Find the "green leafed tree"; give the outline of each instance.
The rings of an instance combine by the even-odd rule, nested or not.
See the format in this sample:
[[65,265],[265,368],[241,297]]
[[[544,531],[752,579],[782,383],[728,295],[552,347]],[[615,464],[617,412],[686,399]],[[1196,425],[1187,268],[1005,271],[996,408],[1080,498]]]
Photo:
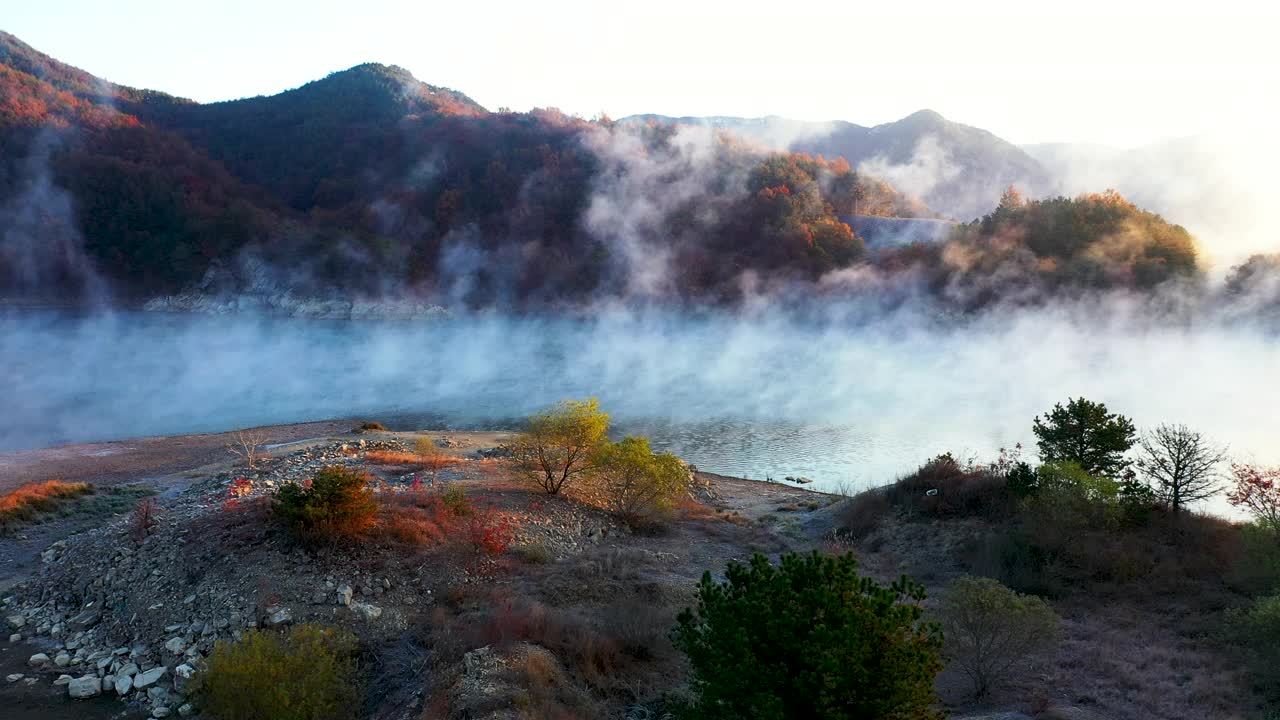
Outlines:
[[514,452],[518,465],[534,484],[549,494],[557,494],[569,482],[591,468],[594,453],[607,439],[609,415],[601,410],[595,397],[580,401],[565,400],[546,410],[530,417],[525,431],[518,436],[514,443]]
[[1043,417],[1037,416],[1032,426],[1042,460],[1046,463],[1072,462],[1091,475],[1115,477],[1129,465],[1123,455],[1135,445],[1136,428],[1129,418],[1109,411],[1105,403],[1096,403],[1083,398],[1069,400],[1066,406],[1059,403]]
[[695,701],[685,710],[688,718],[724,720],[750,718],[759,720],[875,718],[879,720],[935,719],[933,681],[940,668],[941,631],[922,617],[923,587],[904,578],[886,588],[856,573],[857,563],[852,553],[836,557],[814,553],[807,555],[785,554],[777,566],[758,553],[746,564],[730,563],[722,583],[704,573],[695,607],[681,612],[673,640],[689,657]]
[[653,453],[647,438],[630,436],[619,442],[602,444],[594,454],[592,479],[609,509],[631,524],[651,523],[668,515],[689,485],[689,471],[681,460],[671,453]]

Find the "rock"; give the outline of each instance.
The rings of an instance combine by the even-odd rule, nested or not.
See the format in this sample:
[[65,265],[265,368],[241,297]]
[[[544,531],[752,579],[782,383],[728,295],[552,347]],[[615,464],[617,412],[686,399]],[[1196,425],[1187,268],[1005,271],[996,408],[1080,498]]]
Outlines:
[[26,624],[26,620],[24,616],[19,614],[6,616],[6,620],[9,626],[14,630],[21,630]]
[[368,603],[354,602],[349,607],[364,620],[370,622],[379,618],[382,613],[382,608]]
[[151,704],[156,705],[164,705],[168,703],[169,692],[165,687],[154,686],[147,689],[147,697]]
[[19,633],[14,633],[9,636],[9,642],[14,643],[21,642],[23,636]]
[[352,600],[353,590],[351,586],[343,583],[337,590],[337,601],[339,605],[349,606]]
[[186,703],[178,707],[178,714],[183,717],[188,717],[195,714],[195,709],[193,705],[189,703]]
[[186,680],[188,680],[193,677],[195,673],[195,669],[191,664],[184,663],[175,667],[174,672],[177,677]]
[[6,676],[6,681],[10,683],[18,682],[23,679],[25,675],[21,673],[14,673]]
[[95,676],[84,676],[71,680],[68,684],[68,693],[71,698],[77,699],[81,699],[93,697],[100,695],[102,691],[101,680]]
[[175,637],[167,641],[164,646],[166,650],[175,655],[181,655],[188,645],[182,637]]
[[278,627],[292,622],[292,616],[291,612],[287,607],[277,606],[272,606],[266,609],[266,624],[270,627]]
[[119,669],[116,674],[118,676],[126,676],[131,677],[136,675],[139,671],[138,666],[134,663],[128,663]]
[[1079,706],[1061,705],[1055,703],[1037,716],[1040,720],[1106,720],[1106,716]]
[[69,623],[82,629],[87,629],[97,624],[101,618],[101,612],[93,609],[88,609],[71,619]]
[[152,685],[156,682],[168,671],[164,666],[159,666],[140,673],[133,678],[133,683],[135,688],[140,690]]
[[72,676],[66,674],[62,674],[52,683],[56,686],[64,686],[68,684],[73,680]]
[[169,708],[166,706],[160,705],[162,706],[156,706],[152,708],[151,713],[154,718],[165,718],[169,716],[170,712]]
[[29,657],[28,665],[33,666],[41,666],[49,663],[50,660],[47,654],[43,653],[37,653]]
[[54,664],[58,667],[65,667],[71,663],[71,656],[64,652],[63,652],[56,655],[54,659]]
[[114,688],[117,695],[123,696],[128,694],[133,688],[133,677],[126,675],[116,675],[115,677]]

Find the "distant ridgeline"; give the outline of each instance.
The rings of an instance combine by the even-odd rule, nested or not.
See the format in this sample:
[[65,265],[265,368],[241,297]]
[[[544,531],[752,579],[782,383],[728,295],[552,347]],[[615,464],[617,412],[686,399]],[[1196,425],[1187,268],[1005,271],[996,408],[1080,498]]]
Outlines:
[[[558,308],[605,300],[733,305],[747,294],[809,286],[816,292],[856,291],[834,280],[856,266],[968,308],[1014,296],[1031,301],[1066,289],[1146,288],[1199,273],[1194,245],[1187,233],[1111,194],[1029,203],[1009,193],[993,213],[966,226],[949,223],[921,201],[854,167],[842,157],[771,150],[723,129],[665,121],[588,121],[550,110],[490,112],[460,92],[419,82],[403,69],[367,63],[277,95],[204,105],[154,92],[117,86],[44,56],[8,34],[0,37],[0,297],[86,298],[101,292],[132,303],[183,292],[219,297],[280,295],[317,298],[407,298],[454,307]],[[941,117],[929,115],[903,127],[934,131]],[[955,137],[978,137],[970,127]]]

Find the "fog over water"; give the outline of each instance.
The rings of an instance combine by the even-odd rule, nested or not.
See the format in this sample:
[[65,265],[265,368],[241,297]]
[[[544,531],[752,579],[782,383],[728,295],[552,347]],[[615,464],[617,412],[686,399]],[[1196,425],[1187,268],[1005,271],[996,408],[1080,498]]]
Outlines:
[[0,450],[352,416],[391,420],[402,427],[509,427],[530,411],[563,398],[597,395],[621,432],[641,432],[707,470],[750,477],[807,475],[824,487],[879,485],[943,450],[984,459],[1019,441],[1032,450],[1031,418],[1067,396],[1087,395],[1131,416],[1140,427],[1166,422],[1183,422],[1230,446],[1237,457],[1266,462],[1279,461],[1280,343],[1261,330],[1191,322],[1152,324],[1117,303],[1105,306],[994,312],[959,322],[937,322],[903,310],[870,322],[852,320],[837,307],[803,317],[774,310],[757,313],[602,312],[589,319],[518,317],[490,313],[440,320],[356,322],[237,316],[118,313],[86,315],[25,311],[0,312],[0,362],[5,412],[0,413]]

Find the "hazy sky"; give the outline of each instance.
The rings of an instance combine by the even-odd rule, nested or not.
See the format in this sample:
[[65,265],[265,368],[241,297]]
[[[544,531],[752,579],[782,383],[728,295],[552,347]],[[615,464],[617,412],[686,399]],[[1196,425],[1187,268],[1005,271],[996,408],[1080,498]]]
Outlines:
[[1277,108],[1275,68],[1280,67],[1280,9],[1259,9],[1263,2],[1038,2],[884,0],[873,2],[647,0],[627,3],[587,0],[409,2],[332,0],[7,0],[0,25],[46,53],[113,81],[207,101],[274,93],[368,60],[403,65],[424,81],[462,90],[489,108],[551,106],[590,117],[601,110],[615,117],[641,112],[681,115],[781,115],[810,120],[844,119],[867,125],[889,121],[926,107],[1016,142],[1083,141],[1126,146],[1268,120]]

